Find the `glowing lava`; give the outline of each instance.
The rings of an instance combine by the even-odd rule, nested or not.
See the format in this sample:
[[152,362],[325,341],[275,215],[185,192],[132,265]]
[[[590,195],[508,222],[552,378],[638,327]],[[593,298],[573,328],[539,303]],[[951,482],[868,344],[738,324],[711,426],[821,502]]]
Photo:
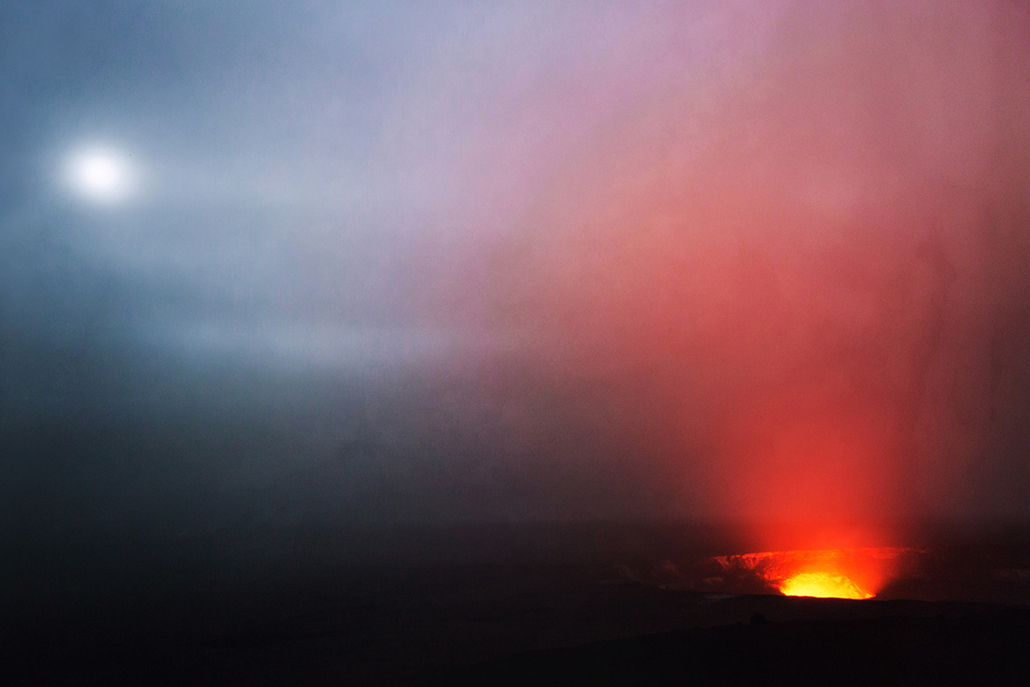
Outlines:
[[775,590],[786,596],[853,599],[866,599],[874,597],[891,579],[913,564],[920,551],[906,548],[847,548],[843,549],[775,551],[715,557],[711,559],[702,586],[707,590],[719,590],[731,593],[768,593]]
[[799,596],[825,598],[862,599],[872,598],[874,595],[861,589],[846,576],[824,572],[801,572],[783,581],[779,586],[779,590],[786,596]]

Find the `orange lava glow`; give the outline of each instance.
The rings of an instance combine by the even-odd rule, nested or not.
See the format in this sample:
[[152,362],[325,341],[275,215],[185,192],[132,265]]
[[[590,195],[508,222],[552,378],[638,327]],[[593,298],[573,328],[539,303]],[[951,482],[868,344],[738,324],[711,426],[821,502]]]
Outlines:
[[875,595],[858,587],[848,577],[824,572],[801,572],[780,583],[779,590],[786,596],[797,596],[827,598],[862,599],[871,598]]
[[766,589],[778,591],[784,595],[826,598],[865,599],[874,597],[897,573],[905,561],[911,559],[916,550],[904,548],[845,548],[820,550],[775,551],[718,557],[713,559],[721,568],[721,575],[709,578],[727,583],[756,580]]

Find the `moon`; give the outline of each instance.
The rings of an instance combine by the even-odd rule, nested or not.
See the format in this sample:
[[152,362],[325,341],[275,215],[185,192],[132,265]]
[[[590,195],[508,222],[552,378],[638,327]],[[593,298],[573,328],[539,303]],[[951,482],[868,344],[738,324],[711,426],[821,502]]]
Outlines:
[[134,189],[134,176],[126,155],[108,149],[93,148],[73,154],[68,160],[67,175],[70,185],[77,194],[91,201],[106,204],[116,203],[127,199]]

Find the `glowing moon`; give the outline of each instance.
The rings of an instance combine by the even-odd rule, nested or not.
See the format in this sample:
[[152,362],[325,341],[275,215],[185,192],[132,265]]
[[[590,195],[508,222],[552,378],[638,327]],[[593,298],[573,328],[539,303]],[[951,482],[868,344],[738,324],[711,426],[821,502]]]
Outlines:
[[133,177],[131,168],[125,157],[113,151],[98,149],[91,149],[72,156],[68,164],[68,179],[73,189],[80,195],[97,202],[110,203],[123,200],[129,196],[133,189]]

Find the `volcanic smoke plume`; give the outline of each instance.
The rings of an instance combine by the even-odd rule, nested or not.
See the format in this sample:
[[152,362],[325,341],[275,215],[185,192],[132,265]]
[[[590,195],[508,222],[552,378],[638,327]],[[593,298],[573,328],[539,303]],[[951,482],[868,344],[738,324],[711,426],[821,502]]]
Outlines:
[[488,250],[490,265],[477,305],[457,310],[516,333],[558,379],[588,377],[661,387],[676,409],[675,416],[641,443],[641,457],[680,487],[685,512],[763,522],[770,540],[796,523],[877,523],[923,517],[1025,517],[1027,430],[1030,323],[1027,262],[1030,257],[1030,87],[1030,14],[1018,3],[1017,2],[785,3],[768,17],[743,14],[700,70],[667,65],[636,92],[596,116],[590,134],[553,171],[529,210]]
[[28,1],[0,28],[17,92],[0,111],[11,152],[0,229],[0,431],[8,431],[8,521],[61,531],[149,524],[178,532],[267,521],[339,524],[687,519],[755,523],[753,552],[904,544],[887,522],[1030,518],[1030,65],[1030,10],[1015,0],[702,0],[678,3],[503,1],[475,11],[466,3],[304,3],[243,11],[233,3],[188,10],[112,1],[95,11],[67,1],[41,13]]

